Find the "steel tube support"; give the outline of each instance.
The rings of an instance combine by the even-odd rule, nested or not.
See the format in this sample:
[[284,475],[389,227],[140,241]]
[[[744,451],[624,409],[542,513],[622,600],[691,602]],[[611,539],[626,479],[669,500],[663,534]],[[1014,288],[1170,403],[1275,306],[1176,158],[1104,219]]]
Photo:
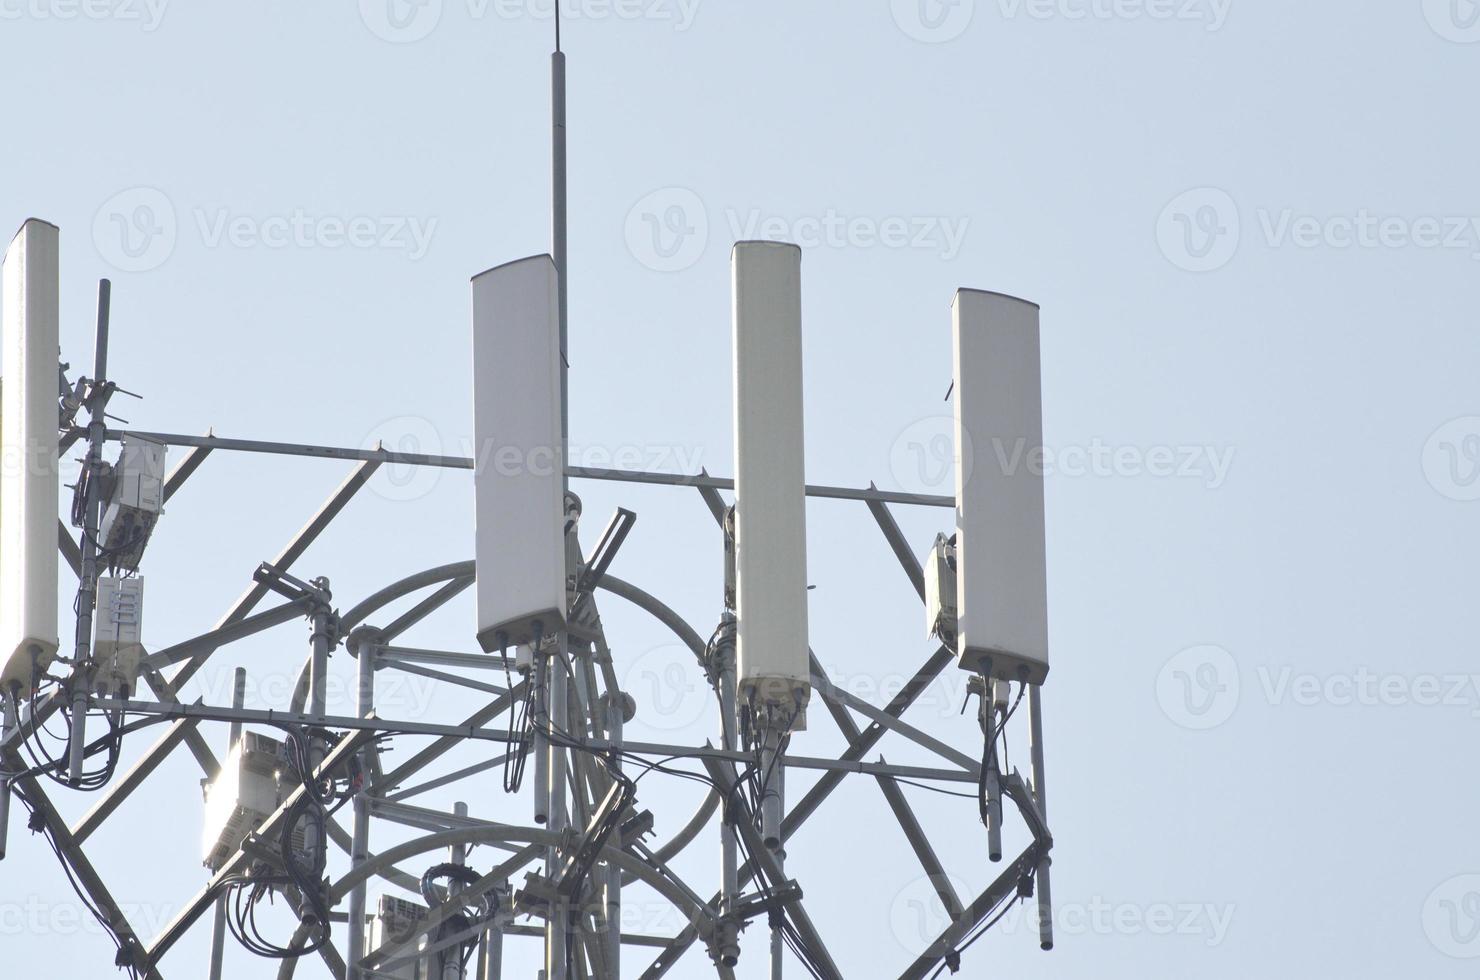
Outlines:
[[[9,779],[0,780],[0,861],[5,857],[8,834],[8,825],[11,790]],[[0,695],[0,744],[4,743],[4,738],[8,736],[17,723],[14,702],[11,698]]]
[[[716,651],[716,668],[719,676],[721,748],[726,751],[734,751],[737,743],[737,706],[735,649],[730,631],[725,631]],[[738,851],[735,827],[731,821],[733,807],[722,804],[720,826],[721,860],[721,879],[720,910],[722,915],[729,915],[740,893]],[[739,955],[738,930],[734,923],[729,922],[722,926],[723,932],[719,946],[719,963],[730,968],[737,964]],[[733,614],[725,612],[726,626],[733,620]]]
[[[784,816],[784,779],[785,767],[781,761],[785,733],[772,726],[762,734],[765,740],[762,752],[762,793],[760,801],[761,811],[762,844],[774,854],[775,866],[779,876],[784,870],[783,820]],[[771,980],[783,980],[785,947],[782,930],[774,926],[771,930],[770,971]]]
[[533,741],[530,750],[534,757],[534,822],[538,825],[548,825],[550,806],[549,750],[548,739],[544,732],[548,723],[550,698],[549,693],[550,657],[537,648],[533,655],[534,666],[530,673],[531,681],[535,686],[533,696],[532,715],[535,721]]
[[[622,923],[621,905],[622,871],[615,863],[607,862],[603,887],[605,926],[604,938],[606,951],[607,975],[601,980],[620,980],[621,970],[621,945]],[[615,744],[622,743],[625,718],[625,695],[617,691],[609,691],[605,698],[605,715],[607,738]],[[621,757],[617,756],[612,763],[619,771],[621,767]]]
[[[351,638],[357,657],[356,716],[364,718],[372,714],[374,703],[374,680],[378,650],[374,637],[365,635],[366,630]],[[362,882],[351,890],[348,901],[348,928],[346,980],[360,980],[364,975],[358,966],[364,955],[366,908],[366,884]],[[350,859],[352,868],[360,866],[369,859],[369,845],[370,801],[364,790],[353,798],[353,817]]]
[[[548,827],[557,842],[567,827],[567,811],[565,801],[567,778],[565,750],[551,741],[547,748],[548,758],[546,792],[548,799]],[[559,635],[556,653],[547,662],[548,717],[542,722],[555,732],[567,732],[568,703],[566,670],[564,664],[568,639],[563,630]],[[569,908],[565,902],[558,902],[552,907],[546,930],[546,980],[570,980],[567,964],[570,935]],[[547,849],[545,875],[553,880],[560,868],[561,855],[558,843],[551,843]]]
[[[1028,704],[1030,724],[1030,763],[1033,796],[1041,817],[1047,822],[1046,789],[1042,724],[1041,685],[1031,685],[1028,694]],[[1036,872],[1036,896],[1039,925],[1040,948],[1046,951],[1053,948],[1053,920],[1050,875],[1051,856],[1044,854],[1039,861]]]
[[[382,448],[366,449],[190,435],[127,429],[110,429],[107,438],[114,441],[130,435],[173,446],[210,448],[215,450],[342,460],[466,470],[474,469],[473,458],[396,452]],[[660,486],[734,490],[733,479],[700,474],[683,474],[590,467],[566,466],[566,478],[638,483]],[[805,488],[806,496],[829,499],[887,503],[948,509],[956,506],[955,497],[878,489],[808,484]]]
[[[983,760],[986,771],[982,774],[985,785],[985,798],[988,840],[988,858],[994,863],[1002,860],[1002,799],[1000,769],[995,738],[999,723],[997,703],[994,696],[994,681],[983,674],[980,679],[982,684],[980,719],[984,736],[987,741]],[[1006,708],[1001,711],[1005,719]]]
[[[226,913],[225,896],[216,900],[212,929],[208,980],[221,980],[223,965],[226,931]],[[237,667],[234,672],[232,705],[234,709],[241,709],[244,705],[247,674],[245,668]],[[229,726],[226,758],[229,760],[232,753],[241,737],[242,725],[240,721],[232,721]]]
[[[463,980],[460,959],[460,947],[454,945],[442,953],[442,967],[440,980]],[[461,840],[449,845],[449,859],[452,864],[462,866],[466,864],[467,844]],[[461,801],[454,802],[453,813],[455,817],[466,819],[469,813],[468,803]],[[448,898],[460,891],[462,886],[459,882],[451,881],[448,885]]]
[[[329,596],[329,581],[320,577],[311,583],[322,590],[324,601],[315,603],[310,616],[311,625],[310,640],[310,701],[308,713],[311,718],[323,719],[327,711],[327,673],[331,642],[331,610],[327,603]],[[304,839],[306,849],[316,862],[327,846],[328,842],[319,825],[310,820],[305,827]],[[310,771],[317,770],[324,760],[327,748],[322,737],[309,738],[309,756],[308,763]],[[300,918],[305,918],[309,909],[307,895],[303,896],[304,908],[300,910]]]
[[72,692],[68,777],[74,786],[80,782],[84,765],[86,714],[91,676],[91,636],[98,577],[97,548],[103,471],[102,450],[107,432],[105,410],[110,392],[106,380],[111,294],[111,281],[102,278],[99,283],[95,346],[94,376],[87,400],[89,413],[88,444],[84,467],[86,494],[84,504],[74,661],[71,674]]
[[[568,463],[569,424],[568,359],[568,300],[566,91],[565,56],[559,49],[558,9],[556,49],[551,58],[551,137],[552,199],[551,218],[552,256],[556,266],[559,328],[562,465]],[[568,980],[567,945],[571,940],[567,912],[557,903],[547,923],[545,980]],[[549,828],[559,834],[565,830],[565,751],[552,744],[545,747],[549,757],[547,780],[536,793],[547,793]],[[565,667],[568,639],[562,631],[558,646],[559,662],[547,668],[549,725],[562,732],[568,731]],[[559,847],[553,844],[547,851],[546,874],[552,877],[559,866]],[[569,474],[563,478],[568,491]]]
[[566,110],[565,56],[557,47],[551,58],[552,133],[552,257],[556,266],[559,328],[559,347],[561,355],[561,403],[562,435],[568,441],[568,356],[567,197]]

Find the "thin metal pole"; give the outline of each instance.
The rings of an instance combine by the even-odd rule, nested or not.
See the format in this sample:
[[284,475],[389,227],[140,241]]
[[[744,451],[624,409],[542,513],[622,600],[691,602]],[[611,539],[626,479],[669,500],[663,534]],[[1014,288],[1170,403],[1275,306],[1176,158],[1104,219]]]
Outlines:
[[[460,946],[452,946],[442,952],[442,968],[440,980],[462,980]],[[450,846],[450,863],[461,867],[466,864],[467,843],[459,842]],[[461,801],[454,802],[453,813],[455,817],[466,818],[469,813],[468,803]],[[449,898],[462,889],[461,883],[453,881],[448,883],[448,894]]]
[[[736,749],[738,720],[737,709],[735,647],[733,640],[733,630],[722,628],[722,639],[716,649],[717,666],[719,675],[721,748],[727,752]],[[721,805],[720,837],[721,845],[721,914],[729,915],[739,895],[738,869],[738,849],[735,829],[731,821],[732,809],[727,798]],[[719,952],[721,964],[732,968],[739,961],[738,928],[731,922],[724,925]],[[733,625],[734,615],[728,611],[724,615],[725,626]]]
[[94,380],[100,383],[106,380],[110,323],[111,299],[111,281],[105,278],[99,281],[95,352]]
[[1002,809],[1000,768],[994,736],[997,730],[999,713],[1005,714],[1007,707],[1005,701],[999,701],[997,697],[998,684],[990,677],[981,675],[982,687],[980,716],[984,736],[989,742],[986,749],[984,780],[986,789],[986,808],[988,839],[988,856],[990,861],[999,862],[1002,858]]
[[[312,719],[323,719],[327,709],[327,672],[331,641],[330,631],[329,580],[319,577],[312,583],[324,593],[324,601],[316,603],[311,614],[310,694],[308,713]],[[309,821],[305,828],[304,839],[306,849],[316,864],[327,842],[320,830],[319,822]],[[309,772],[316,771],[326,757],[326,747],[322,737],[309,738]],[[306,915],[310,910],[308,895],[304,895],[302,912]]]
[[492,925],[484,935],[482,952],[479,963],[478,980],[500,980],[502,971],[503,927],[509,919],[510,890],[504,885],[495,890],[493,894],[499,904]]
[[534,736],[530,750],[534,757],[534,822],[538,825],[548,824],[550,807],[548,738],[544,733],[548,718],[550,700],[547,679],[550,674],[550,656],[535,642],[532,655],[533,667],[530,672],[530,681],[534,686],[533,699]]
[[[620,980],[621,964],[622,902],[621,897],[622,871],[614,862],[608,862],[604,887],[605,921],[605,935],[607,975],[600,980]],[[623,739],[625,696],[617,691],[608,691],[605,703],[607,737],[612,743],[620,745]],[[621,756],[617,755],[612,761],[612,766],[620,772],[622,767]]]
[[[1041,816],[1047,821],[1046,789],[1042,722],[1041,685],[1030,685],[1028,694],[1030,726],[1030,764],[1034,797]],[[1051,857],[1046,854],[1040,859],[1035,875],[1039,925],[1040,947],[1045,951],[1053,948],[1053,921],[1050,876]]]
[[[763,785],[761,807],[763,845],[773,852],[778,871],[784,868],[783,822],[784,818],[784,780],[785,766],[780,762],[781,748],[785,733],[769,718],[770,724],[763,730],[762,775]],[[785,947],[781,928],[771,928],[771,980],[779,980],[783,977]]]
[[[215,909],[212,930],[208,980],[221,980],[222,975],[226,929],[226,900],[224,896],[217,899]],[[237,667],[234,673],[232,704],[234,709],[241,709],[244,705],[247,674],[245,668]],[[239,720],[229,723],[226,764],[231,764],[231,756],[241,738],[242,724]]]
[[552,117],[552,247],[557,276],[561,394],[562,437],[568,446],[569,434],[568,359],[567,191],[566,112],[565,56],[559,49],[557,36],[557,50],[552,54],[551,67]]
[[[0,861],[5,857],[8,834],[8,817],[10,804],[11,788],[8,780],[0,780]],[[17,724],[17,720],[12,699],[0,693],[0,722],[0,745]]]
[[[546,980],[568,980],[567,953],[570,940],[568,906],[566,901],[558,900],[551,907],[546,930]],[[554,733],[568,732],[568,707],[565,664],[568,636],[563,630],[559,635],[557,651],[550,660],[547,671],[547,683],[549,699],[549,724]],[[548,829],[557,835],[564,833],[567,823],[565,795],[567,778],[565,751],[552,741],[548,748],[547,787],[549,816]],[[561,858],[559,845],[550,845],[546,855],[546,877],[553,880],[559,871]]]
[[71,677],[73,683],[69,754],[69,780],[75,784],[80,781],[84,763],[86,716],[91,672],[90,645],[98,575],[97,560],[97,540],[101,503],[102,449],[106,435],[105,409],[108,399],[106,381],[111,295],[111,281],[103,279],[99,282],[93,386],[88,402],[89,413],[88,440],[85,468],[87,495],[84,501],[77,625],[74,661]]
[[[363,974],[358,965],[364,956],[367,888],[363,881],[350,891],[348,909],[347,980],[360,980]],[[364,718],[372,712],[374,705],[374,680],[379,650],[373,638],[361,636],[355,639],[357,660],[357,680],[355,710],[358,717]],[[351,851],[351,868],[357,868],[369,859],[369,846],[370,800],[363,791],[354,797]]]
[[[551,59],[552,210],[552,253],[557,272],[561,399],[562,469],[568,461],[569,433],[568,335],[567,188],[565,57],[559,49],[559,8],[556,4],[556,49]],[[556,745],[536,745],[540,758],[549,758],[543,774],[537,770],[537,797],[544,793],[549,827],[558,833],[565,829],[564,810],[565,777],[563,752]],[[544,663],[544,681],[537,690],[537,697],[545,695],[549,724],[564,732],[567,711],[564,666],[567,639],[562,633],[558,647],[559,664]],[[556,903],[547,922],[545,980],[566,980],[567,922],[563,903]],[[547,851],[546,874],[552,878],[559,866],[559,848],[553,846]],[[563,478],[566,490],[569,486],[568,472]]]
[[[330,610],[326,602],[318,604],[314,609],[311,618],[310,696],[308,713],[315,717],[323,716],[327,709],[327,676],[330,647]],[[320,577],[314,583],[324,591],[326,599],[329,593],[329,581]],[[315,765],[322,760],[314,759]]]

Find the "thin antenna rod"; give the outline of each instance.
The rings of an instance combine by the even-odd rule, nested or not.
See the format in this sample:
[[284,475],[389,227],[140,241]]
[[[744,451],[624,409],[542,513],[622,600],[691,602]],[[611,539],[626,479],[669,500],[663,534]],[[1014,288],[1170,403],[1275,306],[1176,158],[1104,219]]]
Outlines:
[[94,380],[100,384],[106,381],[111,304],[111,280],[104,278],[99,280],[95,348],[95,357]]
[[561,414],[563,439],[568,445],[568,287],[567,264],[567,181],[565,56],[558,48],[552,55],[552,250],[558,281],[559,346],[561,357]]

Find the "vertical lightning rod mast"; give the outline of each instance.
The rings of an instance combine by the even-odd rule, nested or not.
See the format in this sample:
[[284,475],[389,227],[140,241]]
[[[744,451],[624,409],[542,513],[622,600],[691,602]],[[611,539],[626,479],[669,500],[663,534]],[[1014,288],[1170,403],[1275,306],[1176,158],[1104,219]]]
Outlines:
[[84,761],[86,713],[91,680],[89,663],[93,613],[98,579],[98,543],[103,465],[101,458],[106,429],[105,409],[111,392],[106,378],[111,306],[111,281],[103,278],[99,283],[93,380],[87,401],[89,413],[88,445],[81,482],[84,489],[78,614],[73,665],[71,674],[72,698],[68,777],[74,785],[81,781]]
[[[568,460],[569,445],[567,187],[565,61],[560,42],[560,4],[554,4],[555,46],[551,61],[552,200],[551,204],[552,252],[556,268],[560,366],[561,448],[559,456],[565,492],[569,491]],[[570,919],[562,901],[553,904],[547,923],[545,980],[568,980],[569,946],[574,940],[569,931]],[[562,629],[552,657],[559,658],[543,673],[549,685],[536,696],[546,700],[548,725],[555,730],[566,731],[568,701],[564,683],[568,638]],[[548,828],[558,836],[566,831],[567,811],[564,800],[566,785],[564,750],[551,739],[548,744]],[[548,848],[546,874],[553,878],[561,865],[558,845]]]

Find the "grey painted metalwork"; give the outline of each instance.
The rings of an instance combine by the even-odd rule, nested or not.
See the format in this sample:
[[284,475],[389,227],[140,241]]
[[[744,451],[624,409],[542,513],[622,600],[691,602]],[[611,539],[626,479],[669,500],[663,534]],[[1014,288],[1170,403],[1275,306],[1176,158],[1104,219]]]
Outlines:
[[[1031,782],[978,761],[982,744],[955,746],[903,718],[955,656],[947,645],[936,650],[882,707],[833,685],[814,654],[811,683],[847,748],[835,758],[796,754],[776,719],[753,718],[743,740],[730,610],[710,638],[648,590],[605,571],[588,584],[577,531],[572,529],[572,622],[533,652],[532,666],[501,685],[503,670],[519,669],[517,656],[424,648],[399,640],[474,584],[475,563],[462,560],[407,575],[336,614],[324,579],[292,580],[290,572],[384,464],[472,471],[472,458],[280,442],[107,428],[103,398],[90,407],[89,422],[61,434],[61,449],[83,442],[94,466],[105,442],[133,436],[188,450],[164,482],[167,501],[217,452],[354,462],[341,483],[257,575],[210,630],[144,657],[145,688],[128,698],[94,697],[84,676],[27,704],[18,717],[6,701],[0,734],[0,857],[4,856],[6,813],[13,783],[143,976],[223,974],[227,918],[220,888],[259,867],[288,866],[269,846],[312,788],[332,773],[357,771],[348,829],[330,815],[308,827],[306,850],[321,853],[332,842],[349,857],[349,870],[324,888],[322,897],[345,941],[322,942],[317,957],[332,976],[358,980],[439,952],[448,953],[443,980],[462,978],[452,955],[471,949],[471,976],[486,980],[504,976],[506,942],[541,942],[545,980],[620,980],[622,951],[657,950],[640,980],[664,977],[701,942],[711,967],[720,979],[761,975],[763,955],[742,966],[741,927],[764,917],[770,938],[769,976],[795,975],[787,939],[804,949],[812,970],[829,979],[843,976],[788,869],[786,846],[849,775],[873,781],[952,923],[901,975],[920,979],[949,964],[1002,903],[1035,887],[1041,946],[1053,944],[1041,694],[1027,689]],[[304,779],[226,860],[151,943],[140,941],[82,847],[183,746],[209,778],[220,767],[201,727],[227,724],[228,757],[246,725],[303,730],[309,747]],[[666,628],[694,655],[693,671],[716,696],[719,730],[703,745],[670,745],[627,738],[636,703],[621,687],[595,601],[597,591],[632,604]],[[81,721],[88,709],[128,712],[131,730],[157,726],[161,732],[70,830],[20,757],[20,742],[69,705],[74,724],[68,769],[75,780],[87,747]],[[1000,840],[1002,800],[1011,800],[1033,840],[980,896],[963,902],[947,868],[958,852],[930,839],[901,788],[908,780],[954,791],[978,786],[993,816],[990,841]],[[285,706],[244,707],[246,673],[238,667],[230,707],[180,699],[180,691],[220,649],[301,618],[311,627],[302,671]],[[551,60],[552,252],[558,275],[562,433],[569,442],[568,264],[565,56],[557,49]],[[639,799],[614,795],[659,759],[699,763],[710,786],[696,810],[663,842],[646,843]],[[808,484],[806,495],[868,511],[918,597],[925,597],[924,572],[890,507],[953,508],[952,497],[883,490]],[[460,722],[394,719],[376,714],[376,683],[391,670],[491,697]],[[566,466],[565,480],[696,489],[722,532],[735,481],[707,473],[676,474]],[[430,903],[409,934],[367,951],[368,885],[375,877]],[[527,747],[535,766],[526,786],[528,827],[492,821],[477,815],[492,771],[515,764]],[[623,931],[623,888],[650,887],[688,923],[674,936]],[[57,543],[86,599],[97,580],[96,499],[89,499],[80,542],[62,525]],[[445,857],[462,869],[474,844],[498,850],[500,863],[485,875],[463,870],[442,892],[422,892],[422,872]],[[357,663],[353,714],[328,713],[329,656],[342,642]],[[164,959],[212,911],[210,957],[204,971]],[[711,898],[675,871],[674,861],[693,848],[704,848],[717,879]],[[874,751],[886,737],[930,753],[936,765],[895,765]],[[390,737],[427,740],[389,771],[382,770],[380,745]],[[373,826],[411,828],[416,837],[375,854],[369,846]],[[468,789],[450,811],[412,804],[412,798],[453,785]],[[107,286],[100,295],[96,380],[106,387]],[[432,769],[449,751],[478,745],[484,757],[448,773]],[[786,798],[787,774],[802,769],[821,774],[797,801]],[[294,598],[259,610],[274,584],[290,580],[305,588]],[[529,695],[533,727],[511,737],[504,712],[517,713]],[[307,905],[314,892],[278,884],[291,906]],[[466,907],[487,897],[491,914],[459,919]],[[78,624],[79,664],[90,640],[85,610]],[[983,738],[992,738],[997,718],[984,705]],[[288,957],[276,973],[290,979],[303,961]],[[311,931],[301,924],[291,942],[301,951]],[[590,859],[582,874],[564,877],[579,859]],[[664,831],[679,821],[665,812]]]

